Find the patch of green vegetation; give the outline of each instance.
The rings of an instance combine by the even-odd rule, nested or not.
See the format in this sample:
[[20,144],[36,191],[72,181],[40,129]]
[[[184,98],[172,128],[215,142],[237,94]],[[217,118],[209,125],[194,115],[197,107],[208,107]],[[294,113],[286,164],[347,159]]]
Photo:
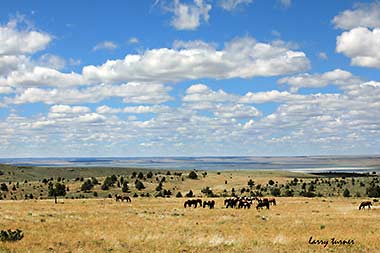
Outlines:
[[330,175],[312,175],[283,171],[234,171],[219,173],[215,171],[182,171],[153,170],[125,168],[55,168],[23,167],[0,165],[0,199],[14,200],[27,199],[44,199],[54,197],[51,191],[58,183],[64,186],[59,189],[66,191],[65,198],[77,199],[82,198],[111,198],[117,194],[125,193],[130,196],[147,197],[203,197],[256,196],[260,197],[269,196],[281,196],[290,197],[294,196],[315,197],[335,197],[339,196],[350,197],[380,197],[380,181],[378,175],[372,175],[356,177],[349,177],[345,175],[341,177],[334,177]]
[[21,240],[24,236],[23,232],[21,230],[17,229],[14,231],[10,230],[1,230],[0,233],[0,241],[17,241]]

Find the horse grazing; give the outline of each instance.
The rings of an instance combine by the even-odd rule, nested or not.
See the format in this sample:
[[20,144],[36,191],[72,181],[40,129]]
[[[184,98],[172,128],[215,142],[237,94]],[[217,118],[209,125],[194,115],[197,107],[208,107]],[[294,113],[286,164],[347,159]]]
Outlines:
[[268,199],[269,204],[276,205],[276,201],[275,198],[271,198],[273,199]]
[[126,200],[126,202],[131,202],[131,198],[128,196],[124,196],[116,194],[115,197],[115,198],[117,202],[120,201],[124,202],[122,201]]
[[225,199],[224,204],[226,207],[227,209],[228,207],[235,208],[237,205],[239,200],[236,198],[227,198],[229,199]]
[[204,207],[209,206],[210,209],[213,209],[215,206],[215,201],[213,200],[209,200],[211,201],[203,201],[203,208],[206,208]]
[[264,200],[259,201],[256,207],[257,211],[260,207],[261,210],[264,206],[265,207],[269,210],[269,205],[270,207],[269,200],[266,198],[262,199]]
[[363,211],[367,205],[369,210],[370,209],[371,209],[372,202],[370,201],[364,201],[360,204],[359,209],[360,211],[363,207]]
[[238,208],[242,208],[246,209],[246,208],[250,209],[251,205],[251,202],[246,200],[240,200],[238,206]]
[[185,201],[184,206],[185,209],[188,205],[190,208],[193,204],[195,209],[198,205],[198,203],[201,207],[202,205],[202,200],[200,199],[191,199],[193,200],[189,200]]

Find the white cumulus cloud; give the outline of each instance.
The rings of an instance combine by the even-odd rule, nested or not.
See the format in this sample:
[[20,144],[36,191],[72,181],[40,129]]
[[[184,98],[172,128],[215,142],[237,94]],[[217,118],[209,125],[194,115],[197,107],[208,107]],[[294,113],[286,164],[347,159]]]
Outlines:
[[342,12],[338,15],[334,17],[332,22],[334,23],[335,27],[343,29],[348,30],[358,27],[362,27],[375,28],[380,27],[380,3],[376,1],[372,3],[364,3],[356,4],[352,10],[346,10]]
[[208,22],[209,18],[209,11],[211,10],[212,6],[203,0],[194,0],[192,4],[183,3],[179,0],[174,0],[174,6],[172,10],[171,10],[174,14],[173,18],[171,22],[172,26],[178,30],[194,30],[198,28],[202,22]]
[[14,104],[35,103],[40,102],[48,104],[78,104],[86,102],[89,103],[95,103],[111,97],[121,97],[125,103],[157,104],[165,102],[172,99],[168,93],[172,89],[161,84],[152,84],[130,83],[119,85],[105,85],[103,84],[81,89],[73,88],[63,88],[59,89],[55,88],[51,89],[46,89],[34,87],[24,89],[18,92],[15,97],[6,97],[4,100],[9,104]]
[[18,20],[11,20],[4,26],[0,26],[0,55],[8,55],[31,54],[41,50],[45,49],[49,43],[52,39],[51,35],[38,31],[29,29],[23,30],[18,29]]
[[351,64],[356,66],[369,67],[373,67],[377,68],[380,67],[380,28],[376,28],[371,30],[367,28],[363,27],[360,27],[344,32],[339,36],[337,37],[336,46],[336,50],[338,53],[342,53],[351,59]]
[[179,48],[173,49],[167,48],[163,48],[147,50],[140,54],[129,54],[124,59],[110,60],[99,66],[90,65],[83,68],[83,75],[85,79],[94,82],[113,82],[134,81],[153,82],[151,81],[174,82],[204,78],[224,79],[237,77],[244,78],[248,78],[256,76],[273,76],[286,74],[303,71],[309,69],[309,60],[303,52],[290,50],[286,45],[275,45],[257,42],[253,37],[244,37],[235,39],[228,43],[223,50],[218,50],[211,45],[205,46],[205,43],[200,43],[186,44],[186,48]]
[[290,84],[292,92],[296,92],[299,88],[318,88],[326,86],[330,84],[339,85],[349,85],[353,83],[356,83],[360,80],[354,76],[350,72],[339,69],[334,69],[336,70],[329,71],[322,74],[311,74],[305,73],[294,76],[281,78],[278,82],[282,84],[285,83]]

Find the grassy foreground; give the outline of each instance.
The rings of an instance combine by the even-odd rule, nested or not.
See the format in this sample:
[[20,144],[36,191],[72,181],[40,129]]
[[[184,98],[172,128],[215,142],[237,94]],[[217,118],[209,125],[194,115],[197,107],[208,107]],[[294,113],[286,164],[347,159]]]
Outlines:
[[[379,235],[380,227],[380,211],[375,204],[372,210],[358,210],[358,205],[362,199],[326,198],[281,197],[277,199],[278,205],[268,210],[251,210],[228,209],[223,207],[223,198],[216,198],[216,206],[214,210],[199,208],[183,208],[184,198],[133,198],[131,203],[117,203],[112,199],[66,199],[55,205],[52,200],[33,200],[1,201],[0,211],[1,211],[0,225],[2,229],[21,229],[26,236],[19,242],[0,242],[0,252],[321,252],[377,252],[380,247]],[[340,240],[354,240],[354,245],[331,245],[331,237]],[[329,240],[328,245],[312,245],[308,243],[311,236],[319,240]]]
[[[197,171],[197,179],[191,179],[189,171],[179,171],[149,170],[130,168],[54,168],[20,167],[0,165],[0,230],[19,229],[24,232],[23,240],[12,242],[0,242],[0,252],[240,252],[379,252],[380,210],[379,204],[375,201],[372,210],[357,210],[361,201],[380,197],[379,175],[367,175],[362,177],[335,175],[322,176],[282,171]],[[226,209],[223,205],[223,200],[231,195],[244,196],[276,197],[278,205],[268,210],[258,210]],[[200,208],[184,208],[182,203],[189,198],[176,196],[180,193],[184,196],[191,192],[198,198],[205,200],[215,196],[216,208],[212,210]],[[58,184],[64,184],[65,196],[60,196],[58,205],[54,203],[48,187]],[[115,194],[134,196],[131,203],[116,202],[114,198]],[[93,184],[89,189],[83,189],[83,185],[95,177],[98,182]],[[332,238],[337,241],[346,240],[350,245],[333,244]],[[116,180],[104,188],[105,183],[112,177]],[[144,187],[138,190],[137,182],[143,183]],[[350,196],[342,197],[347,190]],[[123,188],[126,182],[128,190]]]

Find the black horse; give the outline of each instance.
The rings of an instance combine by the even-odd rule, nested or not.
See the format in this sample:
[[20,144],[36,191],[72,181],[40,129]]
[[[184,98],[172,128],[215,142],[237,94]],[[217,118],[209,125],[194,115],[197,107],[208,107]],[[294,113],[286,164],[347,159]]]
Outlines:
[[120,201],[124,202],[122,201],[126,200],[126,202],[131,202],[131,198],[128,196],[124,196],[116,194],[115,197],[115,198],[117,202]]
[[256,207],[257,211],[260,207],[261,210],[263,207],[266,207],[268,210],[270,205],[269,202],[270,201],[266,198],[262,199],[264,200],[259,201]]
[[230,208],[235,208],[237,206],[239,199],[237,198],[227,198],[229,199],[225,199],[224,203],[226,207],[227,208],[232,207]]
[[200,199],[193,199],[185,201],[184,206],[185,209],[188,205],[190,208],[193,204],[195,209],[196,207],[197,209],[198,203],[201,207],[202,205],[202,200]]
[[206,208],[204,207],[209,206],[210,209],[213,209],[215,206],[215,201],[213,200],[209,200],[211,201],[203,201],[203,208]]
[[251,205],[251,202],[246,200],[240,200],[238,206],[238,208],[242,208],[246,209],[246,208],[250,209]]
[[364,201],[360,204],[359,209],[360,211],[363,207],[363,211],[367,205],[369,210],[370,209],[371,209],[372,202],[370,201]]

